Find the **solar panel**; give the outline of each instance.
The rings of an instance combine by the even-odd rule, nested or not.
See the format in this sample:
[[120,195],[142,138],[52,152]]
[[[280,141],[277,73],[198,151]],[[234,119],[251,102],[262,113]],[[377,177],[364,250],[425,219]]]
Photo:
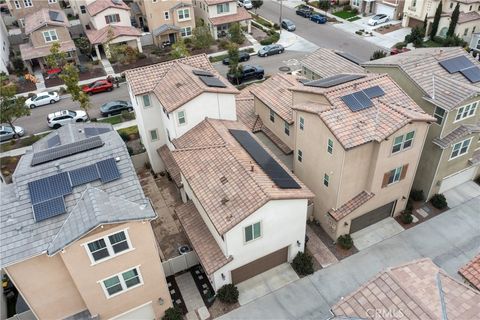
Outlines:
[[459,70],[467,69],[474,66],[473,64],[467,57],[463,56],[458,56],[460,57],[456,57],[438,62],[444,68],[450,73],[453,73],[461,71]]
[[57,135],[54,136],[47,141],[47,147],[50,148],[57,146],[61,144],[60,139],[61,138]]
[[480,81],[480,68],[476,66],[472,66],[474,67],[467,68],[460,71],[470,82],[475,83]]
[[335,53],[340,56],[351,62],[355,63],[355,64],[359,65],[364,62],[362,61],[358,58],[348,53],[339,51],[338,52],[336,51]]
[[97,162],[97,166],[101,181],[103,183],[109,182],[117,179],[120,178],[120,173],[116,164],[116,162],[114,158],[111,158]]
[[63,17],[59,12],[55,11],[49,11],[49,16],[51,21],[62,22],[64,21]]
[[65,204],[63,197],[56,197],[43,202],[38,203],[33,205],[33,212],[36,223],[53,217],[62,214],[66,212]]
[[87,166],[77,169],[73,170],[69,172],[71,182],[73,187],[77,186],[94,181],[100,178],[97,168],[98,167],[95,164]]
[[328,88],[355,80],[365,77],[365,75],[347,74],[339,74],[341,75],[337,75],[317,80],[315,80],[304,83],[304,85],[308,86],[324,88]]
[[50,149],[34,153],[31,163],[32,166],[48,162],[69,156],[86,151],[103,146],[103,142],[100,137],[96,136],[82,140],[71,143],[50,148]]
[[247,152],[257,163],[277,186],[282,189],[298,189],[302,187],[290,176],[277,161],[272,158],[268,152],[253,138],[249,132],[242,130],[238,130],[230,129],[229,131],[233,136]]
[[353,93],[353,95],[357,101],[361,104],[362,108],[362,109],[370,107],[374,104],[372,102],[368,97],[363,91],[361,91]]
[[62,173],[58,174],[44,178],[29,182],[28,186],[32,203],[35,204],[55,197],[67,195],[72,193],[72,187],[70,183],[69,177],[67,171]]
[[342,96],[341,98],[345,104],[349,107],[351,111],[355,112],[356,111],[362,110],[363,108],[360,102],[355,98],[353,94],[348,94],[350,95]]
[[111,131],[111,129],[109,128],[103,128],[89,127],[85,127],[84,130],[85,135],[87,138],[105,133]]
[[193,70],[193,73],[198,76],[212,77],[215,75],[212,73],[207,71],[201,70]]
[[370,99],[378,97],[383,96],[385,93],[382,88],[377,85],[378,86],[371,87],[363,90],[363,91]]
[[211,87],[226,88],[227,86],[221,81],[217,78],[208,76],[199,76],[200,80],[208,86]]

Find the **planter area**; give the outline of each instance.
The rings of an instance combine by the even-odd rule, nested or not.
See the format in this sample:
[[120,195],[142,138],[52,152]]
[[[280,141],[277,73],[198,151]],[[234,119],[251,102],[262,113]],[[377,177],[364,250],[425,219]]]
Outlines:
[[206,274],[205,274],[203,269],[200,265],[196,265],[189,270],[193,278],[199,292],[204,302],[206,307],[208,308],[214,304],[215,298],[215,293]]
[[314,222],[308,222],[309,225],[315,233],[320,239],[334,255],[338,260],[344,259],[358,252],[358,249],[354,246],[348,250],[341,247],[337,244],[334,244],[333,241],[327,233],[323,229],[320,225]]
[[[101,65],[99,66],[94,66],[96,67],[79,73],[79,80],[82,81],[90,79],[102,77],[106,76],[106,75],[105,71]],[[44,80],[46,88],[62,85],[64,84],[63,80],[58,77],[54,77],[56,78],[48,79]]]
[[172,276],[174,275],[166,277],[169,292],[174,306],[178,307],[184,315],[188,313],[188,311],[183,298],[181,294],[180,290],[175,280],[175,276]]

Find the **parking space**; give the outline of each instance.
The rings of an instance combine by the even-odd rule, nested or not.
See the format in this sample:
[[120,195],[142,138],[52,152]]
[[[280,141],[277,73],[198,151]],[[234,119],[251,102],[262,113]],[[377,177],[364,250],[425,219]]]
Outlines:
[[378,222],[363,229],[358,231],[351,234],[352,239],[354,240],[354,244],[357,249],[361,251],[375,244],[385,240],[394,236],[405,230],[393,217],[389,217]]

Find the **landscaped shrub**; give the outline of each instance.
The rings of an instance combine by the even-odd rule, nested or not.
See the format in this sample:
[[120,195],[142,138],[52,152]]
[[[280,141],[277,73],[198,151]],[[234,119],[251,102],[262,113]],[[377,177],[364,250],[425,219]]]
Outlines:
[[445,196],[442,194],[437,194],[433,195],[430,201],[433,206],[438,209],[442,209],[447,207],[447,202]]
[[353,240],[349,234],[345,234],[338,237],[337,242],[343,249],[351,249],[353,246],[354,245]]
[[349,5],[345,5],[344,7],[343,5],[343,11],[351,11],[352,9],[353,8]]
[[359,12],[357,8],[354,8],[350,11],[354,14],[358,14],[358,12]]
[[371,61],[374,60],[380,59],[386,57],[387,53],[385,51],[381,50],[375,50],[373,54],[370,59]]
[[413,215],[408,211],[404,211],[400,216],[400,220],[405,224],[411,224],[413,220]]
[[313,265],[313,261],[311,256],[306,253],[302,252],[298,252],[294,259],[293,258],[292,265],[293,269],[300,275],[308,275],[313,273],[314,272]]
[[126,132],[122,131],[123,132],[119,132],[119,134],[123,141],[125,141],[125,142],[129,140],[129,136]]
[[423,201],[424,199],[424,194],[423,190],[412,190],[410,194],[410,198],[415,201]]
[[270,36],[269,37],[262,40],[260,42],[261,45],[269,45],[278,41],[280,37],[279,33],[276,32],[272,30],[269,32]]
[[232,284],[227,284],[223,286],[217,291],[217,296],[221,302],[223,302],[229,304],[233,304],[238,302],[239,292],[236,286]]
[[228,48],[230,44],[230,43],[227,39],[223,39],[219,41],[218,46],[220,49],[224,50],[228,49]]
[[165,309],[165,314],[162,318],[162,320],[182,320],[183,318],[182,314],[179,308],[177,307],[171,307],[166,310]]
[[280,30],[280,28],[279,24],[276,23],[275,22],[273,26],[275,30]]
[[135,114],[130,112],[126,110],[124,110],[123,112],[122,110],[121,117],[126,121],[127,121],[135,119]]

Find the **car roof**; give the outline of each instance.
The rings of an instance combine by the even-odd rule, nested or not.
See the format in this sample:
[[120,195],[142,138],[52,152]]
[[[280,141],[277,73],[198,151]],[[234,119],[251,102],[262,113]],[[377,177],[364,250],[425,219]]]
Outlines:
[[294,23],[289,19],[282,19],[282,22],[290,23]]
[[55,113],[51,113],[47,116],[52,117],[57,117],[61,116],[66,115],[69,113],[69,110],[60,110],[62,111],[53,112]]

